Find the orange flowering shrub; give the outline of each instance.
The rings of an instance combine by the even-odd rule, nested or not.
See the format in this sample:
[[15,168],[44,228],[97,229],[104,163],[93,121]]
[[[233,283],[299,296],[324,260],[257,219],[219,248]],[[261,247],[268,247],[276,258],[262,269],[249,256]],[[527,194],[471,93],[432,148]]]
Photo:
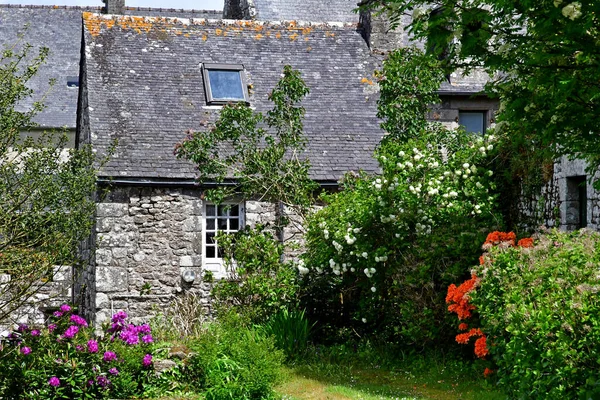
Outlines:
[[484,373],[484,377],[489,378],[487,377],[491,376],[494,372],[495,371],[489,368],[485,368]]
[[469,300],[468,293],[473,290],[478,281],[477,277],[473,274],[471,279],[464,282],[457,287],[455,284],[451,284],[448,289],[448,293],[446,299],[446,303],[450,304],[448,307],[448,311],[457,313],[459,320],[463,320],[472,316],[471,311],[475,309],[474,305],[469,304]]
[[482,358],[483,358],[489,354],[489,351],[487,347],[487,341],[486,336],[482,334],[475,342],[475,350],[474,350],[477,357]]
[[[448,311],[456,313],[460,321],[472,317],[472,312],[477,308],[469,302],[470,298],[469,293],[474,290],[479,284],[479,280],[475,274],[472,274],[471,279],[467,280],[457,287],[455,284],[451,284],[448,289],[446,300],[448,304]],[[468,344],[472,336],[477,338],[474,344],[474,351],[477,357],[484,358],[489,354],[489,350],[487,346],[487,338],[480,328],[472,328],[467,331],[468,327],[467,323],[461,322],[457,328],[461,331],[466,331],[457,335],[455,339],[460,344]],[[494,246],[511,247],[517,246],[526,248],[533,247],[533,238],[524,238],[516,242],[516,236],[514,232],[502,232],[496,231],[489,234],[482,248],[486,251]],[[488,261],[493,261],[484,254],[479,257],[479,265],[483,265]],[[483,374],[487,377],[494,372],[487,367]]]
[[528,248],[532,248],[533,246],[533,239],[531,238],[522,238],[524,239],[520,239],[517,244],[518,247]]
[[468,344],[469,341],[471,337],[478,336],[483,336],[483,332],[478,328],[472,328],[472,329],[465,333],[458,334],[456,337],[456,341],[460,344]]
[[516,236],[514,232],[510,232],[506,233],[504,232],[495,231],[487,235],[484,245],[498,245],[502,243],[507,243],[510,245],[514,246],[516,240]]

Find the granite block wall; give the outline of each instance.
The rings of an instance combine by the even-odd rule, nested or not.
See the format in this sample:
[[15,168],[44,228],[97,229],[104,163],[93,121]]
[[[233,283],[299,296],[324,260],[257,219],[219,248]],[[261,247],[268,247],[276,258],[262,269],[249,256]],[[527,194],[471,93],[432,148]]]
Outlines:
[[[95,310],[96,324],[101,324],[109,319],[113,312],[123,309],[138,322],[147,320],[169,305],[176,296],[188,291],[199,294],[206,309],[210,313],[210,291],[213,283],[206,274],[208,270],[213,279],[222,279],[228,274],[223,267],[213,265],[205,267],[202,262],[202,247],[203,243],[201,190],[194,188],[113,187],[103,201],[98,204],[97,213],[95,263]],[[275,208],[273,204],[255,201],[245,201],[245,223],[251,225],[272,222],[275,217]],[[194,280],[187,283],[183,278],[184,273],[189,277],[193,272]]]

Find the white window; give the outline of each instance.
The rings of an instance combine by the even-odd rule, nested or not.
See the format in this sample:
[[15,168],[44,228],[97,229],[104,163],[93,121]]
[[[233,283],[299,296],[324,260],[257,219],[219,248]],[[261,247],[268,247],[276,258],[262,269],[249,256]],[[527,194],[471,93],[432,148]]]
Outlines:
[[204,202],[203,213],[203,266],[214,273],[217,278],[223,277],[225,273],[223,266],[222,250],[219,246],[218,241],[216,237],[219,232],[226,233],[234,233],[244,227],[244,208],[243,203],[235,202],[222,203],[218,205],[206,202]]
[[213,64],[205,63],[202,67],[202,71],[206,96],[208,105],[215,105],[226,104],[230,102],[248,102],[248,97],[247,86],[245,82],[244,69],[243,65],[239,64]]

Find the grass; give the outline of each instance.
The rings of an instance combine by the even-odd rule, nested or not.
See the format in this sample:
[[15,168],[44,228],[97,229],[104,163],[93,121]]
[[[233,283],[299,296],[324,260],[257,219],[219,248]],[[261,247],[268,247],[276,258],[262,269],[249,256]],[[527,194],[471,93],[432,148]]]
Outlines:
[[447,361],[440,363],[431,359],[425,359],[418,363],[409,363],[403,367],[397,365],[385,367],[360,363],[313,363],[289,367],[285,369],[286,380],[275,389],[285,400],[431,400],[461,399],[470,400],[499,400],[507,398],[489,382],[472,373],[473,368],[466,367],[459,361]]

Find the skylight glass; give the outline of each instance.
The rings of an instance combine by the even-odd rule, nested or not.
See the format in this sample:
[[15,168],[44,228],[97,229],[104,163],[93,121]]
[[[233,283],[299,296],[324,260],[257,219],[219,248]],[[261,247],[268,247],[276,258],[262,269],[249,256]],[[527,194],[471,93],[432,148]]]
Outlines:
[[244,95],[240,71],[224,70],[209,70],[208,73],[213,100],[236,100],[241,101],[245,100]]

